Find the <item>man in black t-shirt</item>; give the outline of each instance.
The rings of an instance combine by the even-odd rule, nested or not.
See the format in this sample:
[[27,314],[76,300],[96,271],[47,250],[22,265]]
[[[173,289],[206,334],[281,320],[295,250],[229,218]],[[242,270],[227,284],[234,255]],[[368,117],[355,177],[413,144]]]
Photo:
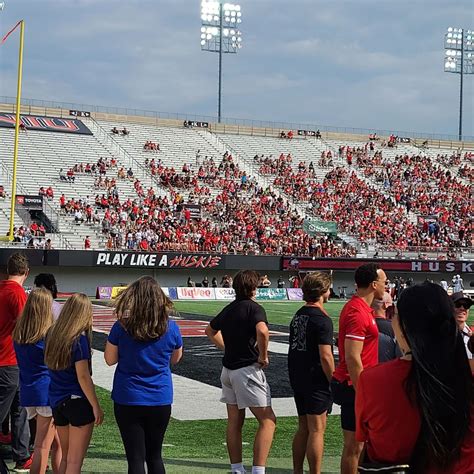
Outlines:
[[236,299],[228,305],[210,322],[205,331],[210,340],[218,347],[224,350],[223,367],[221,375],[222,391],[221,401],[226,403],[228,416],[227,443],[232,473],[245,473],[242,463],[242,429],[245,418],[245,409],[249,408],[259,422],[258,432],[255,437],[253,467],[252,472],[263,474],[274,434],[276,418],[272,409],[270,391],[263,369],[269,365],[268,350],[269,335],[265,310],[254,300],[260,279],[258,273],[248,270],[238,272],[233,281]]
[[331,282],[331,278],[327,273],[316,272],[307,275],[302,283],[303,298],[307,304],[297,311],[290,324],[288,364],[290,383],[294,393],[294,397],[298,415],[298,429],[293,440],[293,473],[303,473],[303,465],[305,456],[307,457],[311,472],[321,472],[321,468],[327,415],[332,405],[332,397],[330,383],[335,367],[332,349],[333,341],[333,323],[324,309],[324,305],[329,299]]

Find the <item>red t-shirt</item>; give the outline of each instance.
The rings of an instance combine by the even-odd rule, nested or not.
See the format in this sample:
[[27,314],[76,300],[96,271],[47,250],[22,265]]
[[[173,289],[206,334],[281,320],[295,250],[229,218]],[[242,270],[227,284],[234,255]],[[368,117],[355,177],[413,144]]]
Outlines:
[[345,353],[344,344],[346,339],[363,342],[363,347],[361,355],[362,364],[364,369],[378,365],[378,329],[376,324],[374,311],[363,299],[355,294],[345,305],[340,315],[339,326],[338,344],[339,354],[339,363],[332,377],[341,382],[347,381],[350,385],[352,384],[345,359]]
[[[412,364],[408,361],[397,359],[363,371],[358,381],[355,406],[356,418],[356,440],[367,443],[367,454],[371,460],[384,463],[409,463],[420,431],[421,423],[419,411],[409,400],[404,388],[404,384]],[[474,403],[471,407],[471,417],[469,429],[462,444],[460,459],[449,468],[442,470],[432,466],[427,469],[426,474],[472,474],[474,470]]]
[[12,333],[16,322],[21,314],[27,298],[26,294],[22,286],[16,282],[11,280],[5,280],[0,282],[0,366],[16,366],[17,362],[12,339]]

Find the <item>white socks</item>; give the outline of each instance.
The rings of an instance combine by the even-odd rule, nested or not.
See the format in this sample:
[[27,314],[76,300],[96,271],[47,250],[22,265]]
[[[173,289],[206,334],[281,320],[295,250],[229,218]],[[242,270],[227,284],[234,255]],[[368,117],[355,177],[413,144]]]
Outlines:
[[231,473],[234,474],[245,474],[246,472],[242,462],[238,463],[231,464]]
[[[232,474],[245,474],[246,472],[242,462],[241,463],[237,463],[231,464],[231,470]],[[265,474],[265,466],[253,466],[252,469],[252,474]]]

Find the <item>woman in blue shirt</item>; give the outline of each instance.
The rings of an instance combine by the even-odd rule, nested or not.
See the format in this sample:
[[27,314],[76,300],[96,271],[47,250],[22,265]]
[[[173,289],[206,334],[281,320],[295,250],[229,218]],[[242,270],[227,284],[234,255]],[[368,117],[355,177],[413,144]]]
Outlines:
[[[21,318],[17,321],[13,334],[14,345],[20,372],[20,405],[26,408],[28,419],[36,418],[36,430],[33,461],[30,469],[32,473],[45,473],[47,468],[49,453],[56,434],[56,429],[53,422],[48,393],[50,382],[48,369],[44,362],[44,339],[47,332],[53,323],[52,302],[53,302],[51,294],[47,289],[33,289],[26,302]],[[61,450],[52,448],[52,466],[54,472],[58,472],[61,461]]]
[[103,412],[98,402],[91,376],[91,343],[92,321],[92,306],[88,297],[83,294],[74,294],[65,302],[58,319],[47,334],[45,352],[45,362],[49,369],[50,377],[49,397],[55,424],[57,428],[62,450],[61,472],[66,472],[70,474],[80,474],[83,461],[89,445],[94,424],[99,426],[103,420]]
[[116,420],[120,430],[125,449],[129,468],[128,472],[132,474],[145,474],[145,463],[149,474],[161,474],[165,472],[161,454],[164,435],[170,418],[173,398],[173,390],[170,363],[175,364],[182,358],[182,339],[177,324],[168,318],[173,304],[152,277],[142,277],[130,285],[121,293],[116,302],[116,312],[118,320],[111,329],[105,351],[105,359],[108,366],[118,363],[114,377],[112,396]]

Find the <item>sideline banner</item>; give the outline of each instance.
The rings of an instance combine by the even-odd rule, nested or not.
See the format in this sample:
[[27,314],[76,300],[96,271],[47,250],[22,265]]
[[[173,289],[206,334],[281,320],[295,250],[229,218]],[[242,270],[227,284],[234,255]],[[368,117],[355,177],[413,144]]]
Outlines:
[[178,299],[204,300],[215,300],[215,288],[187,287],[177,287],[177,293]]
[[113,299],[117,298],[120,294],[122,292],[128,287],[124,286],[122,287],[112,287],[111,298],[112,299]]
[[301,288],[289,288],[287,289],[288,299],[291,301],[302,301],[303,297],[303,293]]
[[177,291],[176,287],[162,287],[162,289],[166,296],[173,300],[179,299],[178,298]]
[[257,292],[256,297],[257,300],[287,300],[287,294],[286,289],[280,288],[257,288]]
[[218,300],[234,300],[235,298],[235,290],[232,288],[215,288],[215,298]]
[[112,287],[97,287],[96,294],[96,299],[105,299],[110,300],[112,296]]

